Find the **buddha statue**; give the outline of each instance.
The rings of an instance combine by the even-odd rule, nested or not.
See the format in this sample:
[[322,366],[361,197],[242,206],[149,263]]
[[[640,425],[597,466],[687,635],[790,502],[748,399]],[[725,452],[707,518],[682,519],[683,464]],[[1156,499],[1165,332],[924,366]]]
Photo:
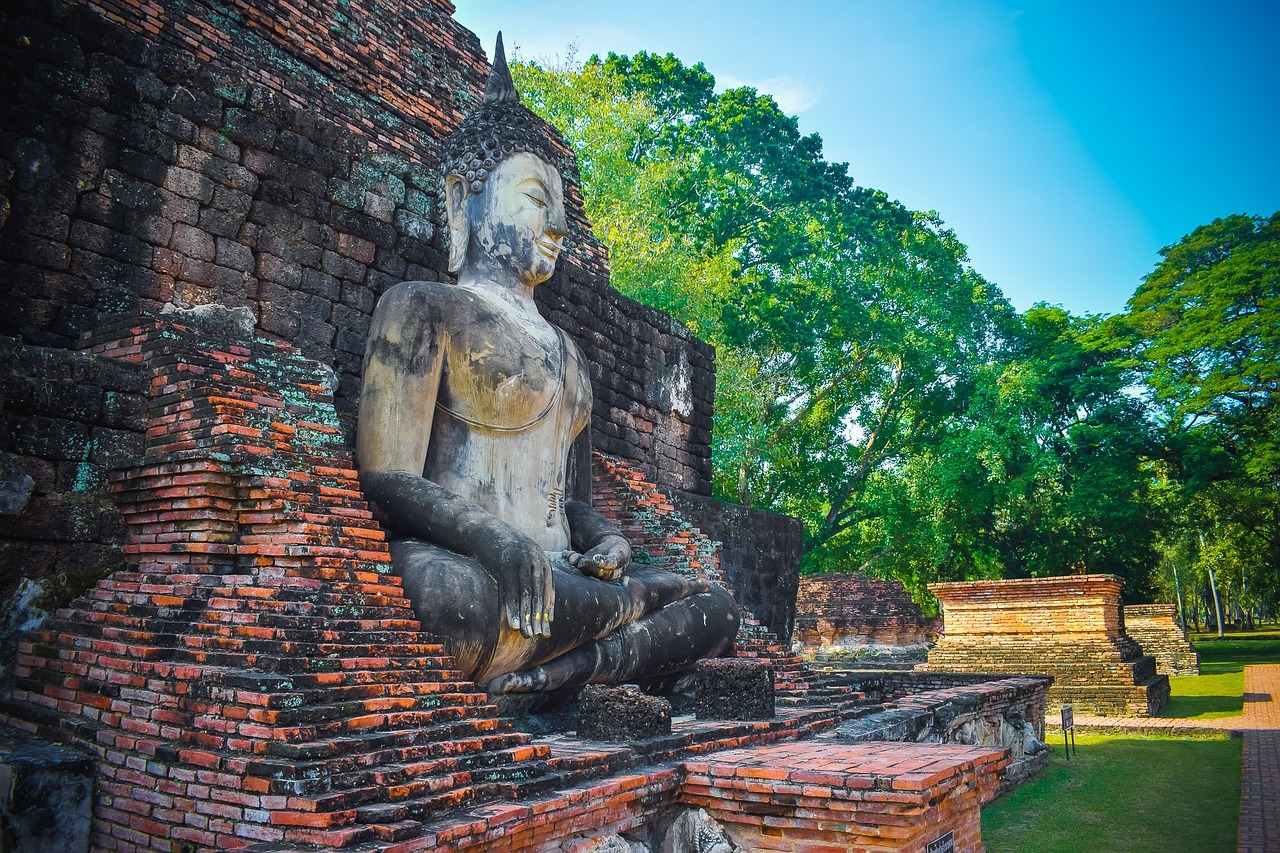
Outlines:
[[391,533],[391,561],[424,629],[440,637],[466,675],[495,694],[540,692],[595,683],[624,683],[676,673],[727,649],[737,632],[740,613],[728,593],[703,581],[632,563],[630,545],[615,527],[586,503],[565,499],[570,448],[589,425],[592,395],[587,363],[573,340],[538,314],[533,289],[551,276],[567,231],[559,155],[546,125],[520,104],[505,62],[500,35],[484,102],[445,142],[443,200],[448,225],[449,265],[458,282],[404,281],[385,292],[373,315],[364,366],[356,454],[361,484],[376,515]]

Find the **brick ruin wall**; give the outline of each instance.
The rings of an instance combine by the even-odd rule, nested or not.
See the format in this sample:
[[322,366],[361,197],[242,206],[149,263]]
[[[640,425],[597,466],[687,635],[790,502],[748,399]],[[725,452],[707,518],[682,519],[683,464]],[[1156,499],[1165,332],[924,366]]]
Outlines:
[[[979,851],[978,807],[992,796],[1011,765],[1002,748],[891,743],[776,743],[837,724],[835,709],[791,709],[772,722],[684,724],[680,735],[655,740],[649,766],[598,745],[536,741],[513,730],[416,622],[391,567],[384,538],[362,501],[333,402],[332,372],[276,340],[236,338],[234,327],[201,328],[163,319],[106,324],[87,341],[95,358],[137,366],[146,394],[147,437],[141,458],[111,474],[126,528],[129,568],[104,579],[24,640],[12,700],[0,707],[8,722],[28,732],[77,744],[96,758],[94,848],[130,851],[176,842],[198,850],[239,848],[261,842],[282,853],[312,849],[494,850],[559,851],[602,833],[640,830],[665,810],[687,806],[707,807],[748,850],[761,838],[784,838],[795,851],[822,851],[866,843],[885,850],[917,850],[940,834],[955,833],[958,851]],[[715,577],[715,550],[633,466],[596,457],[609,475],[597,489],[603,506],[646,543],[653,562]]]
[[[59,602],[119,565],[124,530],[104,486],[108,470],[141,451],[141,397],[128,369],[73,350],[79,337],[116,315],[213,303],[247,309],[257,332],[291,344],[337,373],[336,406],[350,443],[368,322],[378,296],[405,279],[448,280],[437,192],[439,142],[477,102],[488,68],[477,38],[454,22],[448,0],[269,0],[160,4],[115,0],[56,2],[17,0],[0,13],[0,427],[0,592],[23,602],[40,592]],[[596,449],[634,463],[661,486],[709,495],[714,351],[666,316],[610,290],[606,253],[589,231],[570,160],[566,192],[572,230],[556,276],[538,290],[540,309],[575,338],[591,363],[596,396],[591,429]],[[14,586],[38,578],[40,589]]]
[[1141,645],[1143,651],[1156,659],[1157,671],[1166,675],[1199,675],[1200,671],[1198,655],[1183,629],[1177,622],[1177,606],[1172,604],[1127,605],[1124,609],[1125,632]]
[[926,646],[939,627],[936,620],[926,619],[901,583],[852,574],[825,574],[800,578],[797,597],[795,640],[804,646],[804,653],[849,651],[875,647],[921,647]]
[[1167,701],[1170,689],[1167,676],[1156,673],[1156,661],[1126,634],[1120,598],[1121,580],[1114,575],[1073,575],[1058,577],[930,584],[943,609],[944,630],[936,645],[929,651],[927,669],[939,671],[1053,675],[1055,680],[1049,696],[1053,705],[1072,704],[1080,711],[1122,715],[1154,715]]
[[802,552],[803,528],[798,519],[776,513],[721,502],[685,491],[667,489],[667,494],[680,513],[719,545],[721,565],[726,585],[733,590],[736,599],[751,610],[758,619],[784,643],[788,643],[794,629],[796,614],[796,596]]

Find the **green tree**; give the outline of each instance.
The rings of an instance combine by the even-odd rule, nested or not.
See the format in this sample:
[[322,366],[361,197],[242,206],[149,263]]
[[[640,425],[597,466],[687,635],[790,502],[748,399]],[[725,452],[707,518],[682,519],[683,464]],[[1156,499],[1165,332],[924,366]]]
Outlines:
[[1170,481],[1178,487],[1177,542],[1190,538],[1198,547],[1195,566],[1216,565],[1215,577],[1234,588],[1244,602],[1277,602],[1280,567],[1280,382],[1280,213],[1268,217],[1233,215],[1201,227],[1161,252],[1163,259],[1130,300],[1128,314],[1117,320],[1132,338],[1139,359],[1136,363],[1151,390],[1151,403],[1166,432],[1163,456]]

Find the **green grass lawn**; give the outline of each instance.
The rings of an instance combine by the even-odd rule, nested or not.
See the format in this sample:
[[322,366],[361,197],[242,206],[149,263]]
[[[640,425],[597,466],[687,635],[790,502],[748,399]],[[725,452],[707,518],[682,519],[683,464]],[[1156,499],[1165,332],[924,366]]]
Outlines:
[[[1136,738],[1125,736],[1079,735],[1080,753],[1068,763],[1058,742],[1050,766],[1036,778],[987,807],[982,814],[983,839],[990,853],[1141,853],[1210,853],[1235,851],[1239,806],[1241,740],[1217,739]],[[1200,656],[1202,676],[1171,677],[1173,697],[1162,716],[1207,719],[1240,715],[1243,705],[1244,665],[1280,662],[1280,630],[1228,634],[1226,638],[1203,634],[1193,638]]]
[[982,834],[988,853],[1190,853],[1229,853],[1236,850],[1241,748],[1240,740],[1149,738],[1078,735],[1079,752],[1068,762],[1058,744],[1050,765],[1040,775],[988,806],[982,813]]
[[1245,664],[1280,662],[1280,632],[1271,630],[1245,633],[1232,633],[1221,639],[1209,634],[1196,635],[1193,639],[1200,657],[1202,675],[1198,676],[1170,676],[1172,699],[1161,712],[1160,717],[1208,720],[1241,715],[1243,706],[1244,679],[1243,672]]

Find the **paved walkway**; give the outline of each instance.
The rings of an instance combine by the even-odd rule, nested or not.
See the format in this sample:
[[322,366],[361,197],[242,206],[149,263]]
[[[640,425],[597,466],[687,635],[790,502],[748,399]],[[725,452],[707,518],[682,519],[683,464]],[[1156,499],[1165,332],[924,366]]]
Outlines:
[[1242,768],[1241,807],[1237,853],[1280,853],[1280,664],[1247,666],[1245,670],[1245,689],[1242,733],[1244,738]]
[[[1244,710],[1241,716],[1198,722],[1193,720],[1132,717],[1102,717],[1076,714],[1074,720],[1077,727],[1098,731],[1190,736],[1227,731],[1239,733],[1243,739],[1241,798],[1237,853],[1280,853],[1280,664],[1245,666]],[[1051,717],[1047,722],[1052,725],[1059,722]]]

